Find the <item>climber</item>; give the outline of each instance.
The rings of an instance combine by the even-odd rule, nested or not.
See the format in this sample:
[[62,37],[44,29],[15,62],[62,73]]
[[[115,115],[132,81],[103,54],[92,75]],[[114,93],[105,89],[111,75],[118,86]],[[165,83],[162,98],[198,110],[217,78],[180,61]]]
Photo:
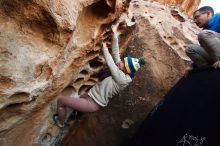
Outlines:
[[220,14],[218,13],[214,14],[214,11],[212,7],[208,6],[204,6],[197,10],[193,13],[193,18],[197,26],[204,29],[198,34],[198,40],[200,45],[195,44],[191,44],[187,45],[186,52],[187,56],[193,61],[193,66],[190,68],[197,67],[212,66],[215,68],[219,68],[220,66]]
[[106,107],[108,103],[110,98],[124,89],[132,80],[132,78],[137,71],[140,67],[140,65],[145,64],[145,61],[142,59],[133,58],[129,56],[124,58],[124,61],[121,61],[120,56],[119,50],[117,30],[118,28],[118,24],[112,26],[112,52],[112,57],[107,47],[106,42],[102,43],[102,49],[104,57],[111,74],[104,79],[100,82],[93,86],[89,91],[89,92],[82,95],[78,98],[69,97],[63,96],[64,97],[59,97],[57,103],[58,115],[55,115],[53,118],[55,122],[59,127],[63,127],[65,126],[66,114],[66,108],[71,108],[73,109],[84,113],[89,112],[94,112],[98,110],[102,107]]

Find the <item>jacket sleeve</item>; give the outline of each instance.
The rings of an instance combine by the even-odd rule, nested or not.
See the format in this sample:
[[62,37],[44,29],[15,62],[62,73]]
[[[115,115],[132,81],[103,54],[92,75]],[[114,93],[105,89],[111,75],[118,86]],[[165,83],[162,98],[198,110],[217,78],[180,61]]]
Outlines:
[[106,62],[108,66],[113,78],[115,81],[116,82],[120,84],[122,84],[125,78],[124,79],[121,75],[121,71],[120,70],[114,62],[114,61],[110,53],[109,52],[108,48],[106,47],[102,47],[103,54]]
[[115,62],[117,64],[121,62],[119,49],[118,38],[116,34],[114,33],[113,32],[112,41],[112,55]]

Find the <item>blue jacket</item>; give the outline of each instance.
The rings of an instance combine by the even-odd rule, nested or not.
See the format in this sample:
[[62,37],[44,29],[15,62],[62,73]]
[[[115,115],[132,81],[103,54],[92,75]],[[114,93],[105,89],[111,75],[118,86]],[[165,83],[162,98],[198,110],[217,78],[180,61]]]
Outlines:
[[216,13],[208,22],[208,29],[216,32],[220,33],[220,14],[218,13]]

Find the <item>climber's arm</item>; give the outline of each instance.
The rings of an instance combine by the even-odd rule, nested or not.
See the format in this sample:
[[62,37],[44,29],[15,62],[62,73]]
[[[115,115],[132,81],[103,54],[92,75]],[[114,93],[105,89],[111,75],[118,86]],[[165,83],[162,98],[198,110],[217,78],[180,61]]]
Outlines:
[[112,38],[112,55],[115,62],[117,64],[121,62],[119,49],[118,38],[118,37],[116,33],[113,33]]
[[103,45],[102,49],[105,60],[107,64],[107,66],[108,66],[113,78],[116,82],[121,83],[124,78],[121,76],[122,71],[120,70],[114,62],[114,61],[110,53],[109,52],[108,48],[107,48],[105,43],[103,43]]

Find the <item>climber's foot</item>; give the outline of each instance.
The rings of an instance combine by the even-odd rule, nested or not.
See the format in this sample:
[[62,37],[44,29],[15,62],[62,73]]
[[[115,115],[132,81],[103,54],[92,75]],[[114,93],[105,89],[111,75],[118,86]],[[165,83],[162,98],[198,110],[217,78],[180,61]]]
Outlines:
[[54,114],[53,116],[53,120],[57,126],[61,128],[65,127],[65,124],[61,123],[61,120],[60,122],[58,114]]

